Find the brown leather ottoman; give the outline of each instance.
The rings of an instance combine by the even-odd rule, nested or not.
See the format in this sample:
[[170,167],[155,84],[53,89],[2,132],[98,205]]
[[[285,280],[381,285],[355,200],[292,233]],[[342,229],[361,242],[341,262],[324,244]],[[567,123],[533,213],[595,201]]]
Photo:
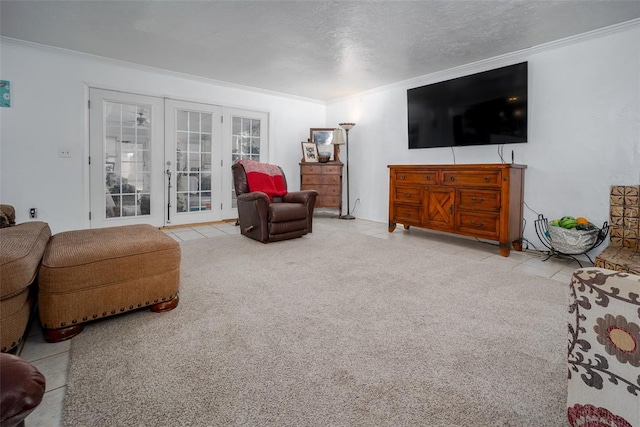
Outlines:
[[45,341],[56,342],[70,338],[81,332],[85,322],[149,306],[153,312],[170,311],[178,305],[178,297],[181,254],[179,244],[160,230],[150,225],[131,225],[117,227],[64,232],[54,235],[48,243],[39,272],[39,310]]

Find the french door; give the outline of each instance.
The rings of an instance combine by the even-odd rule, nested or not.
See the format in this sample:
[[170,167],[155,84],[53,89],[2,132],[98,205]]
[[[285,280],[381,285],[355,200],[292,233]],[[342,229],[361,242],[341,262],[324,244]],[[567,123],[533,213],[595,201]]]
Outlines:
[[90,88],[90,141],[89,148],[90,170],[90,225],[94,228],[143,223],[162,226],[164,222],[163,206],[164,202],[163,192],[164,182],[163,166],[164,154],[164,100],[160,98]]
[[165,105],[165,129],[166,141],[165,148],[167,191],[168,203],[165,222],[172,225],[217,221],[222,220],[221,214],[223,206],[222,177],[222,109],[216,106],[168,99]]
[[268,117],[267,113],[147,96],[90,88],[90,136],[89,150],[90,160],[90,227],[95,228],[142,223],[158,226],[203,223],[238,217],[231,174],[231,164],[243,157],[267,162],[268,142]]

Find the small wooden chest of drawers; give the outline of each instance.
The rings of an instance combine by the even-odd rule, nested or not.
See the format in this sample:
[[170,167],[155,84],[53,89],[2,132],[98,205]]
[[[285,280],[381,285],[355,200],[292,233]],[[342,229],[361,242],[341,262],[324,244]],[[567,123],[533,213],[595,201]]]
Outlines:
[[300,163],[301,184],[300,186],[301,190],[314,190],[318,191],[318,196],[316,200],[315,207],[326,208],[335,208],[339,210],[339,215],[342,216],[342,179],[343,163],[339,162],[316,163],[306,162]]
[[491,240],[498,241],[502,256],[508,256],[512,243],[522,240],[524,172],[526,166],[514,164],[470,164],[468,165],[390,165],[389,231],[394,231],[397,222],[403,224],[405,229],[415,226]]

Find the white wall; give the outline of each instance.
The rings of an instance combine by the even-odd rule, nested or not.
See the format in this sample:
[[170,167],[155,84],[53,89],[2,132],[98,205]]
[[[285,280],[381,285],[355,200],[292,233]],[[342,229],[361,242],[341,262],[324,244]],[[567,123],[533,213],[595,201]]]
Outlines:
[[[322,103],[237,87],[148,68],[0,38],[0,78],[11,82],[12,107],[0,109],[0,201],[16,206],[18,221],[28,221],[28,209],[35,206],[38,210],[38,219],[49,223],[54,233],[66,230],[88,227],[88,179],[86,160],[88,156],[87,112],[88,86],[124,91],[268,112],[270,116],[270,139],[269,162],[282,165],[288,177],[290,189],[299,189],[299,162],[302,155],[300,142],[307,140],[310,127],[323,127],[327,107]],[[72,150],[72,158],[59,158],[60,146]]]
[[[539,247],[533,223],[537,216],[532,209],[550,219],[565,215],[584,216],[599,226],[608,219],[610,185],[640,184],[640,24],[636,24],[600,32],[569,41],[560,42],[400,83],[331,103],[327,109],[327,126],[337,126],[338,122],[351,121],[358,123],[350,132],[350,197],[352,207],[356,199],[361,199],[355,211],[356,217],[386,222],[388,218],[388,164],[447,164],[453,162],[452,150],[448,148],[408,150],[407,129],[406,89],[523,61],[529,61],[529,143],[504,145],[504,160],[510,162],[513,149],[516,163],[526,164],[525,183],[525,201],[532,210],[525,208],[525,237]],[[455,147],[456,163],[500,163],[497,146]]]

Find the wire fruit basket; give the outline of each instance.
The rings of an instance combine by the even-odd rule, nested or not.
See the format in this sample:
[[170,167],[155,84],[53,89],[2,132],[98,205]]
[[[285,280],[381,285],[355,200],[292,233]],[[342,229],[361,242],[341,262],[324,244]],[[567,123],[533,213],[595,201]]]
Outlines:
[[575,256],[584,254],[592,264],[594,262],[587,253],[602,243],[608,234],[609,228],[608,222],[604,222],[602,228],[596,228],[592,230],[587,230],[567,229],[553,225],[549,226],[547,219],[540,213],[535,223],[536,233],[542,244],[550,250],[549,255],[545,260],[555,255],[562,255],[571,257],[582,267],[581,263]]

